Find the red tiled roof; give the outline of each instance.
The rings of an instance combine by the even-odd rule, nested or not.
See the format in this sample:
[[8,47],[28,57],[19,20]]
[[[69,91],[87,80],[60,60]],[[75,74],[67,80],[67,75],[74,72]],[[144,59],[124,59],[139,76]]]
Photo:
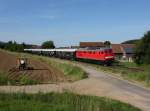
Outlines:
[[111,44],[113,52],[116,53],[123,53],[123,52],[125,48],[129,48],[134,49],[135,48],[135,44]]
[[80,42],[80,47],[104,47],[105,46],[103,42]]
[[134,44],[122,44],[120,45],[124,48],[135,48],[137,46]]
[[121,44],[113,44],[111,45],[112,47],[113,53],[122,53],[123,52],[121,48]]

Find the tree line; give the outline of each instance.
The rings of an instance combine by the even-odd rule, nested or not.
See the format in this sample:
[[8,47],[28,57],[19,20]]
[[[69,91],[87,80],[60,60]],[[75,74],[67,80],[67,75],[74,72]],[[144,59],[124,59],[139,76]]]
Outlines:
[[10,41],[6,42],[0,42],[0,48],[3,49],[11,51],[22,52],[25,47],[26,49],[26,44],[25,43],[19,44],[15,41]]
[[0,42],[0,48],[3,49],[16,52],[22,52],[25,50],[23,49],[37,48],[43,48],[47,49],[51,48],[55,48],[54,42],[52,41],[47,41],[43,42],[41,46],[34,45],[23,43],[20,44],[15,41],[10,41],[6,42]]

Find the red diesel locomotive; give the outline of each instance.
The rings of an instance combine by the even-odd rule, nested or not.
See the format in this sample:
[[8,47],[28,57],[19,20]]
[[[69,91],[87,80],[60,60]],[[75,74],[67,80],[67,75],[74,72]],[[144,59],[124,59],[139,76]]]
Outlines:
[[75,52],[77,53],[75,54],[77,59],[84,59],[98,61],[104,64],[109,65],[113,62],[114,58],[114,53],[113,53],[111,48],[100,48],[102,49],[87,50],[83,49],[79,49]]

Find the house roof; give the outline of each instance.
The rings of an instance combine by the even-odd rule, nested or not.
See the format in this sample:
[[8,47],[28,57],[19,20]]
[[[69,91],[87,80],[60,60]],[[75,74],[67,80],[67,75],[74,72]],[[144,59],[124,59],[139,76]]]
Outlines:
[[103,42],[80,42],[80,47],[104,47],[105,46]]
[[124,52],[129,53],[133,53],[135,46],[135,44],[112,44],[111,47],[112,45],[112,49],[114,53],[123,53]]
[[115,53],[122,53],[123,52],[121,46],[121,44],[111,44],[111,46],[114,54]]

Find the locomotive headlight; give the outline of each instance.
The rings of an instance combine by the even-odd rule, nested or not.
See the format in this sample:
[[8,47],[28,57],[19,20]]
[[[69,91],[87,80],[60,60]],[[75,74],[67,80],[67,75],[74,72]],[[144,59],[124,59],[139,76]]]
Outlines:
[[114,56],[106,56],[105,59],[115,58],[114,57]]

